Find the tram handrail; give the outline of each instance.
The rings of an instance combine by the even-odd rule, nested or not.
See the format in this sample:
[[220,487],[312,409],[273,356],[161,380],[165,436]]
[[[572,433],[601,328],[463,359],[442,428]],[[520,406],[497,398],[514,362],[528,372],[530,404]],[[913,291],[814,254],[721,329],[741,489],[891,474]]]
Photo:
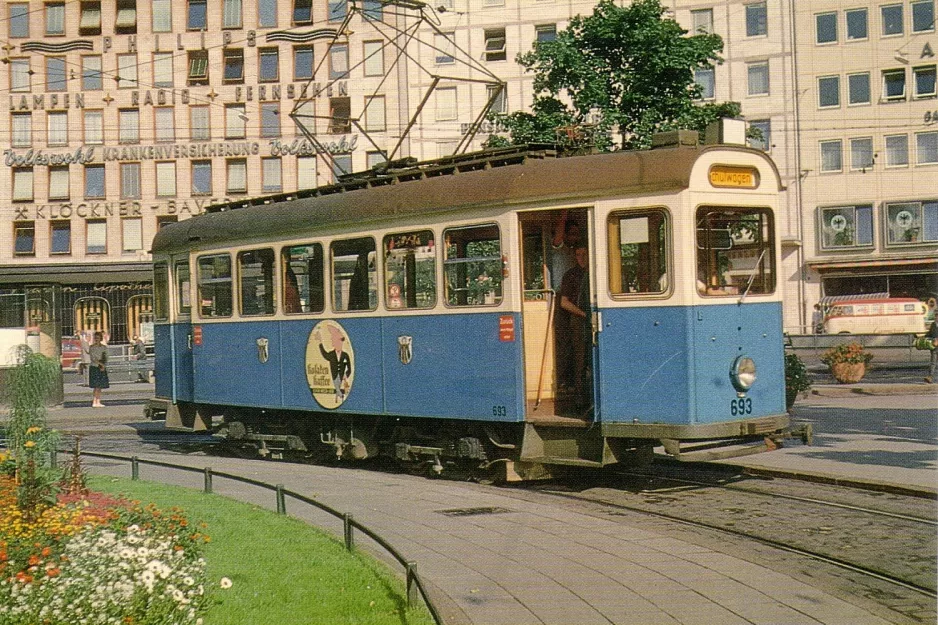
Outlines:
[[[291,490],[259,480],[221,471],[215,471],[207,466],[202,468],[186,466],[162,461],[97,452],[90,452],[82,450],[81,455],[104,459],[131,462],[132,481],[139,479],[139,464],[203,474],[205,478],[203,490],[207,493],[212,493],[212,478],[216,476],[275,492],[277,509],[278,514],[286,514],[284,497],[288,496],[300,502],[314,507],[343,521],[346,549],[351,552],[354,547],[353,529],[357,529],[381,547],[405,568],[405,578],[408,607],[413,604],[413,590],[419,591],[420,596],[437,625],[445,625],[442,617],[430,597],[424,582],[417,572],[416,561],[406,559],[403,554],[375,531],[353,518],[351,514],[341,512],[326,504]],[[54,450],[52,461],[53,467],[57,464],[55,453],[73,453],[68,450]]]

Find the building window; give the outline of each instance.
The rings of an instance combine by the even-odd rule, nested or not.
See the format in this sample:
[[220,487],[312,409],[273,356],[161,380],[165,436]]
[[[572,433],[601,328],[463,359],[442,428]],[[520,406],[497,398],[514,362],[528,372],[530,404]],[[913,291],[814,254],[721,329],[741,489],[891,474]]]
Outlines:
[[836,43],[838,39],[837,30],[838,15],[835,11],[830,13],[823,13],[815,15],[816,27],[816,44]]
[[223,0],[223,28],[241,28],[242,24],[242,4],[241,0]]
[[[306,46],[294,48],[294,80],[308,80],[313,78],[314,72],[314,52],[312,47]],[[366,61],[366,76],[367,74],[367,59]]]
[[46,85],[47,91],[53,92],[66,91],[66,61],[65,57],[46,57]]
[[227,186],[226,189],[229,194],[242,194],[247,192],[247,164],[245,159],[230,159],[226,161]]
[[210,160],[192,161],[192,186],[191,193],[194,195],[210,195],[212,192],[212,164]]
[[274,82],[279,80],[279,48],[261,48],[259,51],[259,57],[258,80],[261,82]]
[[117,70],[118,88],[131,88],[135,89],[138,87],[137,78],[137,54],[124,54],[117,57],[118,66]]
[[448,32],[444,33],[435,33],[434,38],[435,64],[439,65],[452,64],[455,62],[455,32]]
[[386,130],[386,106],[385,95],[378,95],[365,99],[365,122],[364,126],[366,131],[380,132]]
[[208,84],[208,50],[188,51],[188,84],[191,86]]
[[329,52],[330,66],[330,79],[338,79],[347,78],[349,74],[349,65],[348,46],[345,44],[333,44]]
[[138,109],[121,109],[119,112],[119,142],[126,144],[139,142],[139,113]]
[[934,98],[936,95],[936,65],[925,66],[913,68],[913,74],[916,98]]
[[122,232],[122,252],[135,252],[143,249],[142,236],[142,222],[141,218],[125,218],[121,220]]
[[298,102],[295,109],[290,115],[294,119],[295,129],[296,136],[305,136],[304,130],[311,134],[316,134],[316,129],[315,102],[312,100]]
[[556,24],[535,25],[535,39],[537,43],[544,43],[554,41],[556,40],[557,32]]
[[841,140],[833,140],[829,141],[824,141],[820,142],[821,159],[820,171],[824,173],[837,172],[842,171],[842,144]]
[[176,195],[176,163],[172,161],[167,162],[158,162],[155,164],[156,180],[156,193],[157,197],[172,197]]
[[210,115],[208,106],[193,106],[189,108],[190,114],[190,139],[194,141],[201,141],[210,140],[211,136],[210,127]]
[[115,32],[121,34],[133,34],[137,32],[136,24],[137,20],[136,13],[136,0],[117,0],[117,13],[115,23]]
[[384,76],[384,49],[382,41],[365,41],[363,45],[363,70],[365,76]]
[[205,30],[207,27],[207,0],[188,0],[187,25],[187,30]]
[[243,104],[225,105],[226,128],[225,139],[243,139],[246,135],[246,123],[247,119],[245,105]]
[[27,58],[10,59],[10,88],[11,92],[29,92],[31,89],[31,77],[30,60]]
[[154,124],[155,128],[154,135],[156,141],[169,143],[175,141],[175,119],[173,107],[158,107],[153,109],[154,113]]
[[333,22],[340,22],[344,20],[347,14],[347,4],[346,0],[328,0],[328,21]]
[[310,156],[304,156],[302,157],[297,157],[297,188],[301,190],[304,189],[311,189],[316,187],[316,157]]
[[749,137],[748,142],[749,146],[753,148],[765,151],[769,151],[771,146],[771,124],[770,120],[753,120],[749,122],[750,130],[757,130],[760,136],[756,137]]
[[32,146],[32,117],[31,113],[15,113],[11,115],[11,146],[15,148],[20,148]]
[[840,107],[840,95],[839,91],[840,77],[837,76],[818,77],[818,85],[819,107],[825,108]]
[[886,167],[905,167],[909,165],[908,144],[908,137],[905,133],[900,135],[885,136],[886,156]]
[[85,56],[81,57],[82,69],[82,90],[86,91],[101,90],[103,87],[102,72],[102,57],[97,55]]
[[713,21],[713,10],[710,9],[691,10],[692,26],[692,34],[714,34]]
[[243,49],[239,48],[226,48],[223,53],[223,80],[226,84],[239,83],[243,83],[244,79],[244,62]]
[[265,28],[276,27],[278,23],[277,16],[278,11],[277,0],[258,0],[258,28]]
[[881,7],[882,31],[882,36],[901,35],[903,32],[903,4],[895,4],[893,5],[886,5]]
[[171,4],[172,0],[151,0],[152,22],[152,31],[156,33],[172,31],[172,21]]
[[45,5],[45,34],[49,36],[65,35],[65,7],[64,3],[56,3],[49,3]]
[[868,9],[863,8],[848,10],[845,12],[846,24],[846,39],[849,41],[864,40],[868,38]]
[[438,88],[436,91],[436,110],[435,119],[438,121],[448,121],[457,119],[457,86]]
[[856,247],[868,247],[873,245],[873,230],[872,205],[859,205],[855,206],[826,207],[820,209],[821,225],[821,249],[832,249]]
[[916,164],[921,165],[938,163],[938,132],[924,132],[920,133],[916,133]]
[[935,30],[935,15],[934,0],[923,0],[925,1],[912,2],[910,6],[912,15],[912,32],[927,32]]
[[293,9],[293,22],[296,24],[307,24],[312,22],[312,0],[294,0]]
[[9,36],[12,38],[24,38],[29,37],[29,5],[26,3],[13,3],[8,5],[9,9]]
[[155,87],[173,87],[173,53],[161,53],[153,53],[153,82]]
[[759,2],[761,3],[747,4],[745,8],[746,20],[746,37],[764,36],[767,35],[767,7],[765,2]]
[[351,132],[351,126],[350,122],[351,114],[351,101],[349,97],[335,97],[329,99],[330,107],[330,125],[329,132],[332,134],[345,134]]
[[101,35],[101,3],[98,1],[82,1],[80,4],[80,12],[79,35]]
[[85,110],[83,114],[83,129],[84,143],[90,145],[98,145],[103,144],[103,113],[99,110]]
[[49,187],[48,196],[50,200],[66,200],[70,198],[70,177],[69,166],[61,166],[49,167]]
[[751,63],[747,65],[748,75],[748,95],[752,96],[759,95],[769,95],[769,65],[767,60],[763,62]]
[[332,174],[332,183],[338,183],[341,176],[350,173],[352,170],[352,158],[350,154],[339,154],[337,155],[333,155]]
[[872,138],[868,137],[858,138],[850,139],[851,159],[851,169],[864,171],[873,167],[873,143]]
[[89,198],[101,198],[105,197],[105,169],[104,165],[86,165],[84,169],[84,179],[85,184],[84,197]]
[[887,237],[887,244],[933,243],[938,241],[938,201],[932,200],[921,202],[911,202],[886,205]]
[[486,62],[503,61],[507,60],[506,44],[506,36],[504,27],[495,29],[484,29],[485,58]]
[[279,137],[281,134],[280,119],[280,106],[279,102],[263,102],[260,106],[261,120],[260,135],[265,138],[274,137]]
[[138,199],[141,197],[140,184],[140,163],[120,163],[120,182],[121,186],[120,197],[124,199]]
[[71,253],[71,222],[67,220],[55,220],[50,223],[50,254],[60,255],[58,254],[66,255]]
[[47,115],[47,146],[60,146],[68,144],[68,112],[49,112]]
[[700,99],[707,100],[714,99],[715,95],[715,70],[712,68],[697,68],[694,74],[695,78],[695,82],[700,89]]
[[21,256],[33,256],[35,253],[35,226],[33,221],[18,221],[13,223],[14,235],[14,255]]
[[262,158],[262,193],[280,193],[282,190],[282,170],[280,158]]
[[107,254],[107,224],[106,220],[88,220],[86,223],[86,254]]
[[905,88],[906,78],[904,69],[897,69],[895,70],[885,70],[882,72],[883,82],[883,98],[888,101],[892,101],[905,100]]
[[866,72],[848,75],[849,105],[869,104],[871,100],[871,95],[870,74]]
[[33,169],[30,167],[21,167],[12,169],[13,186],[12,199],[15,202],[28,202],[33,200],[34,196],[34,190]]
[[483,6],[487,7],[500,6],[504,6],[505,0],[483,0]]
[[490,111],[496,113],[506,113],[508,109],[507,104],[507,85],[487,85],[486,88],[488,101],[491,102],[491,106]]

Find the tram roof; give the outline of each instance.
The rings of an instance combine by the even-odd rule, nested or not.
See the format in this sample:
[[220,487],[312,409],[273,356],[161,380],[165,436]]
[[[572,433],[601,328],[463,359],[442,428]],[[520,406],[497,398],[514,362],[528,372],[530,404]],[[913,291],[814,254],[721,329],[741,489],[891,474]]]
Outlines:
[[693,165],[702,154],[716,149],[743,151],[764,156],[762,152],[743,147],[720,145],[680,146],[649,150],[617,152],[558,158],[546,151],[527,152],[516,158],[491,159],[482,167],[460,168],[458,164],[428,168],[414,167],[387,175],[364,178],[353,176],[338,184],[307,191],[221,205],[210,212],[162,228],[153,240],[152,251],[158,254],[186,249],[194,245],[207,246],[291,235],[307,230],[351,225],[362,226],[389,219],[439,215],[500,205],[508,207],[539,202],[562,203],[599,197],[684,189],[688,187]]

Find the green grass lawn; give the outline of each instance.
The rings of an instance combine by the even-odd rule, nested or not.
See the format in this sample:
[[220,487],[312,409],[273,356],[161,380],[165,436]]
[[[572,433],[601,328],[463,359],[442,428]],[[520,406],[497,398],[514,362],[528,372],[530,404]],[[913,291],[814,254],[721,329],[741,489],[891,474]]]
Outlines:
[[[164,509],[174,506],[182,507],[191,523],[204,522],[211,541],[204,546],[208,577],[217,589],[211,593],[218,599],[205,614],[205,625],[286,625],[341,624],[432,624],[433,620],[421,602],[418,607],[408,610],[403,582],[382,564],[364,554],[347,552],[343,544],[331,536],[303,522],[259,507],[195,490],[121,478],[92,477],[89,486],[94,490],[116,494]],[[233,586],[227,590],[218,589],[218,582],[223,576],[232,580]]]

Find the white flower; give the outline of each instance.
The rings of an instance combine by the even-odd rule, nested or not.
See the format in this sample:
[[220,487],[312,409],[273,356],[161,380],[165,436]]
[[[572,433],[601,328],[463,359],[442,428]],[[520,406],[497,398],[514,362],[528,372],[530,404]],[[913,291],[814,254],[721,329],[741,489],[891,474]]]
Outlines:
[[186,586],[190,586],[194,585],[195,581],[191,576],[185,576],[182,581]]
[[219,583],[220,588],[224,589],[228,589],[232,587],[233,583],[232,582],[229,578],[225,577],[222,577]]

